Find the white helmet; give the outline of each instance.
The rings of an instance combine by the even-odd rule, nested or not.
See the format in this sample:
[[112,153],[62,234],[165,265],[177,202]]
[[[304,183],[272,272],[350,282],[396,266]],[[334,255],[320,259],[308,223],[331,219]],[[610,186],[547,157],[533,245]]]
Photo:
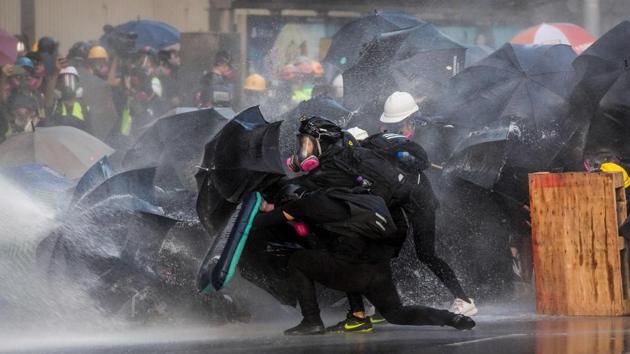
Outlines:
[[343,78],[341,74],[338,74],[333,80],[331,84],[331,85],[333,89],[333,93],[334,97],[338,98],[342,98],[344,93],[343,84]]
[[59,75],[69,74],[74,75],[78,77],[79,76],[78,72],[74,66],[68,66],[60,70]]
[[406,92],[400,92],[396,91],[387,98],[384,107],[384,111],[379,120],[384,123],[399,123],[411,115],[419,110],[419,108],[412,95]]

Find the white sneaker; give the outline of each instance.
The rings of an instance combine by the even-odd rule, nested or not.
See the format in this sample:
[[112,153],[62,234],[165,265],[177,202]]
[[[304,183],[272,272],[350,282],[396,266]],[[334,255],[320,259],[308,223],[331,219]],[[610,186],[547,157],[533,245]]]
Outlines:
[[470,303],[467,302],[460,298],[456,298],[452,306],[451,305],[450,311],[456,314],[460,314],[466,316],[472,316],[478,313],[478,310],[475,305],[473,299],[469,299]]

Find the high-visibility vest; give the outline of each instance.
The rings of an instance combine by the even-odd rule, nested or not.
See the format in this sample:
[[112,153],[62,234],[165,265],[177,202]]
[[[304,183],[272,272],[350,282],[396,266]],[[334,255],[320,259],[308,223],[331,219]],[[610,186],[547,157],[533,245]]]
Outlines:
[[132,117],[130,113],[129,106],[127,105],[122,111],[120,127],[120,132],[121,134],[126,136],[130,135],[131,128],[132,122]]
[[[72,109],[72,116],[77,119],[84,121],[85,119],[84,120],[83,110],[80,103],[78,102],[74,102]],[[61,113],[63,116],[67,116],[67,110],[65,104],[61,103]]]

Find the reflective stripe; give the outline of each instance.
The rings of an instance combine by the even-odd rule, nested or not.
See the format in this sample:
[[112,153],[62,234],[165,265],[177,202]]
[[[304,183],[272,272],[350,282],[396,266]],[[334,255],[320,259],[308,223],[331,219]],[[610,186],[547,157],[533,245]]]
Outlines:
[[[84,121],[84,117],[83,113],[82,108],[79,102],[75,102],[73,105],[72,114],[73,117],[80,120]],[[61,114],[66,117],[67,113],[67,112],[65,104],[61,103]]]

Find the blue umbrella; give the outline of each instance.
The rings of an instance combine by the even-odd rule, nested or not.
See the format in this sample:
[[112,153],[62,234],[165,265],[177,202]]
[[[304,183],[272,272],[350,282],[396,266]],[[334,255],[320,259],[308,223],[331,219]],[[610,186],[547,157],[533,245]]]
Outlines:
[[148,46],[158,50],[180,42],[180,32],[175,28],[163,22],[148,20],[135,20],[116,26],[113,30],[119,33],[137,33],[137,38],[135,44],[135,49],[140,49]]

